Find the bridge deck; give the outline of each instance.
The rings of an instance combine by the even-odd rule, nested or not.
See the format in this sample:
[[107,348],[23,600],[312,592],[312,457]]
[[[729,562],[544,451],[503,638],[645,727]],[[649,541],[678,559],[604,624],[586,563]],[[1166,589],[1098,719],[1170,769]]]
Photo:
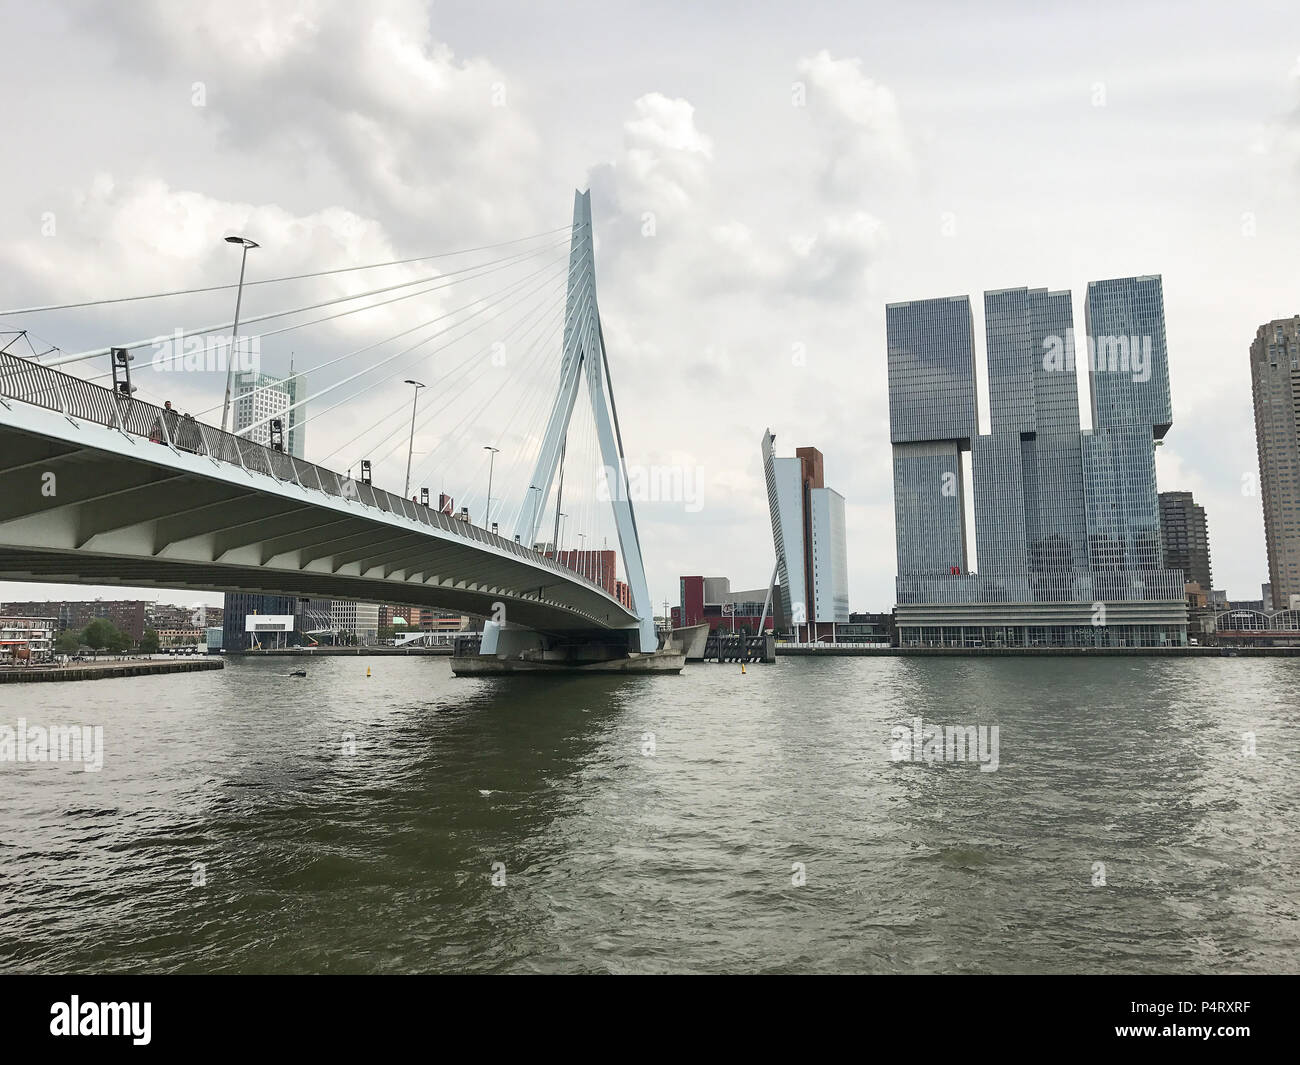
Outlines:
[[506,620],[543,631],[635,628],[638,618],[598,585],[525,546],[445,514],[150,404],[136,400],[10,354],[0,354],[0,579],[186,588],[408,603]]

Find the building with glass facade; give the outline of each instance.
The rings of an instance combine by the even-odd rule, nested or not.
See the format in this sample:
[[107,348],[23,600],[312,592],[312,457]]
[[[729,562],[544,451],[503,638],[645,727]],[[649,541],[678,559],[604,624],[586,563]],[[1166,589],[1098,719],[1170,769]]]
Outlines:
[[237,376],[233,401],[234,417],[234,429],[237,433],[255,426],[244,436],[264,446],[271,446],[271,428],[269,423],[259,424],[268,419],[280,416],[283,422],[285,452],[294,457],[304,459],[305,431],[305,407],[293,407],[304,396],[305,380],[303,374],[293,374],[291,369],[290,377],[284,379],[265,374],[248,372]]
[[794,458],[776,457],[773,434],[769,431],[763,436],[762,451],[777,565],[777,614],[782,631],[800,630],[812,639],[822,635],[834,638],[836,626],[849,623],[846,526],[843,496],[824,485],[823,456],[817,448],[799,447]]
[[[1093,400],[1093,431],[1080,432],[1076,346],[1070,293],[1021,288],[985,292],[984,305],[989,392],[989,434],[979,434],[972,317],[967,296],[893,304],[886,307],[897,552],[897,624],[901,645],[1012,646],[1157,645],[1186,643],[1186,612],[1182,574],[1163,568],[1153,446],[1171,424],[1160,278],[1095,282],[1088,287],[1086,354]],[[963,452],[970,452],[976,566],[968,562]]]
[[1182,571],[1187,584],[1197,584],[1207,595],[1212,589],[1212,571],[1207,519],[1205,509],[1196,503],[1190,491],[1172,491],[1159,493],[1159,502],[1164,563],[1166,569]]
[[[298,601],[296,597],[241,593],[225,593],[224,600],[222,647],[226,653],[247,652],[258,640],[258,634],[246,632],[246,622],[249,615],[294,615]],[[291,634],[287,634],[279,640],[284,643],[294,643]]]

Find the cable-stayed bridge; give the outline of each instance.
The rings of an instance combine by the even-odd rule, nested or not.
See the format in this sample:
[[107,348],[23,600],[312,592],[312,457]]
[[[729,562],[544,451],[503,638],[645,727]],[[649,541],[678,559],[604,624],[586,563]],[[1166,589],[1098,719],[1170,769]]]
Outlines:
[[[483,658],[523,663],[580,663],[621,668],[647,654],[658,668],[674,668],[673,656],[655,656],[657,641],[597,301],[589,193],[576,194],[572,227],[466,252],[418,277],[272,311],[82,351],[36,350],[33,331],[23,327],[0,355],[0,579],[231,591],[423,605],[483,617]],[[265,367],[267,341],[298,329],[299,337],[342,318],[352,338],[401,324],[397,332],[334,357],[298,355],[287,400],[280,380],[234,372],[229,360]],[[0,321],[19,325],[35,315],[120,312],[123,306],[224,292],[237,286],[213,286],[0,312]],[[355,289],[357,270],[412,269],[440,256],[256,280],[238,285],[236,306],[263,285],[345,280]],[[240,381],[232,429],[223,402],[190,417],[149,392],[184,385],[198,401],[218,396],[224,347],[225,383]],[[312,422],[328,443],[361,429],[315,464],[295,454]],[[353,413],[385,385],[401,405],[379,416]],[[406,469],[403,495],[378,487],[376,476],[398,477]],[[436,479],[438,506],[426,488],[412,497],[412,485]],[[285,448],[286,421],[298,444]],[[221,408],[221,427],[204,419]]]

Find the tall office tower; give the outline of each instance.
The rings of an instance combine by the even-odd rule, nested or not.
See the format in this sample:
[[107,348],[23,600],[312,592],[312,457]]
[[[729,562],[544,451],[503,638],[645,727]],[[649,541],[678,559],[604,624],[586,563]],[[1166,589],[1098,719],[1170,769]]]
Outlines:
[[815,447],[798,448],[794,458],[778,458],[774,451],[774,437],[770,430],[764,434],[762,450],[777,564],[781,619],[786,626],[807,626],[809,636],[833,635],[835,624],[848,624],[847,548],[843,496],[824,485],[823,456]]
[[[978,567],[986,599],[1010,602],[1058,602],[1078,599],[1080,577],[1087,574],[1086,532],[1076,374],[1072,359],[1073,324],[1070,293],[1020,288],[985,293],[985,319],[990,391],[990,435],[975,439],[972,458]],[[1059,350],[1058,362],[1047,356]]]
[[1258,456],[1272,604],[1278,610],[1290,608],[1290,596],[1300,595],[1300,314],[1292,318],[1275,320],[1259,327],[1250,349],[1250,358]]
[[962,452],[969,449],[978,429],[973,325],[968,297],[962,296],[887,305],[889,398],[895,509],[898,603],[956,602],[969,595],[967,534],[965,519]]
[[[978,434],[973,331],[968,297],[895,303],[886,308],[896,517],[898,631],[902,643],[977,646],[1152,644],[1184,643],[1187,635],[1182,575],[1162,569],[1152,438],[1162,436],[1171,423],[1159,278],[1137,278],[1089,285],[1089,354],[1096,335],[1110,364],[1090,361],[1095,430],[1080,433],[1071,294],[1019,287],[984,294],[990,401],[990,434]],[[968,571],[960,452],[970,448],[977,570]]]
[[1164,565],[1166,569],[1182,571],[1186,582],[1198,584],[1208,597],[1213,588],[1210,551],[1206,515],[1203,507],[1195,503],[1191,492],[1172,491],[1159,493],[1159,503]]
[[1090,564],[1094,574],[1094,593],[1099,600],[1151,599],[1184,601],[1182,577],[1163,568],[1154,459],[1155,441],[1162,439],[1172,423],[1161,279],[1157,275],[1089,283],[1086,307],[1093,430],[1084,436],[1085,489],[1087,498]]
[[302,395],[305,387],[305,380],[302,374],[293,374],[291,369],[290,377],[283,379],[260,373],[244,373],[237,376],[234,400],[234,426],[236,432],[256,425],[246,436],[265,447],[271,444],[271,428],[268,419],[280,416],[284,422],[284,443],[286,452],[296,458],[304,458],[305,426],[303,422],[305,408],[292,409]]

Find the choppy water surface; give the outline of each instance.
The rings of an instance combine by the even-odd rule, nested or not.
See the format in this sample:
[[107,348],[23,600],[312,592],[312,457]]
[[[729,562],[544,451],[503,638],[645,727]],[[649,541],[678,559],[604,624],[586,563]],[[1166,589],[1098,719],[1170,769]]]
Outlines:
[[[100,773],[58,764],[0,762],[0,969],[7,971],[444,971],[1293,972],[1300,969],[1300,660],[786,659],[765,667],[692,665],[682,677],[454,680],[443,658],[313,659],[306,679],[288,678],[289,659],[231,663],[223,672],[0,688],[0,725],[102,724],[107,752]],[[933,724],[999,726],[999,769],[891,761],[892,729],[919,716]],[[1244,733],[1254,733],[1256,756],[1243,756]]]

